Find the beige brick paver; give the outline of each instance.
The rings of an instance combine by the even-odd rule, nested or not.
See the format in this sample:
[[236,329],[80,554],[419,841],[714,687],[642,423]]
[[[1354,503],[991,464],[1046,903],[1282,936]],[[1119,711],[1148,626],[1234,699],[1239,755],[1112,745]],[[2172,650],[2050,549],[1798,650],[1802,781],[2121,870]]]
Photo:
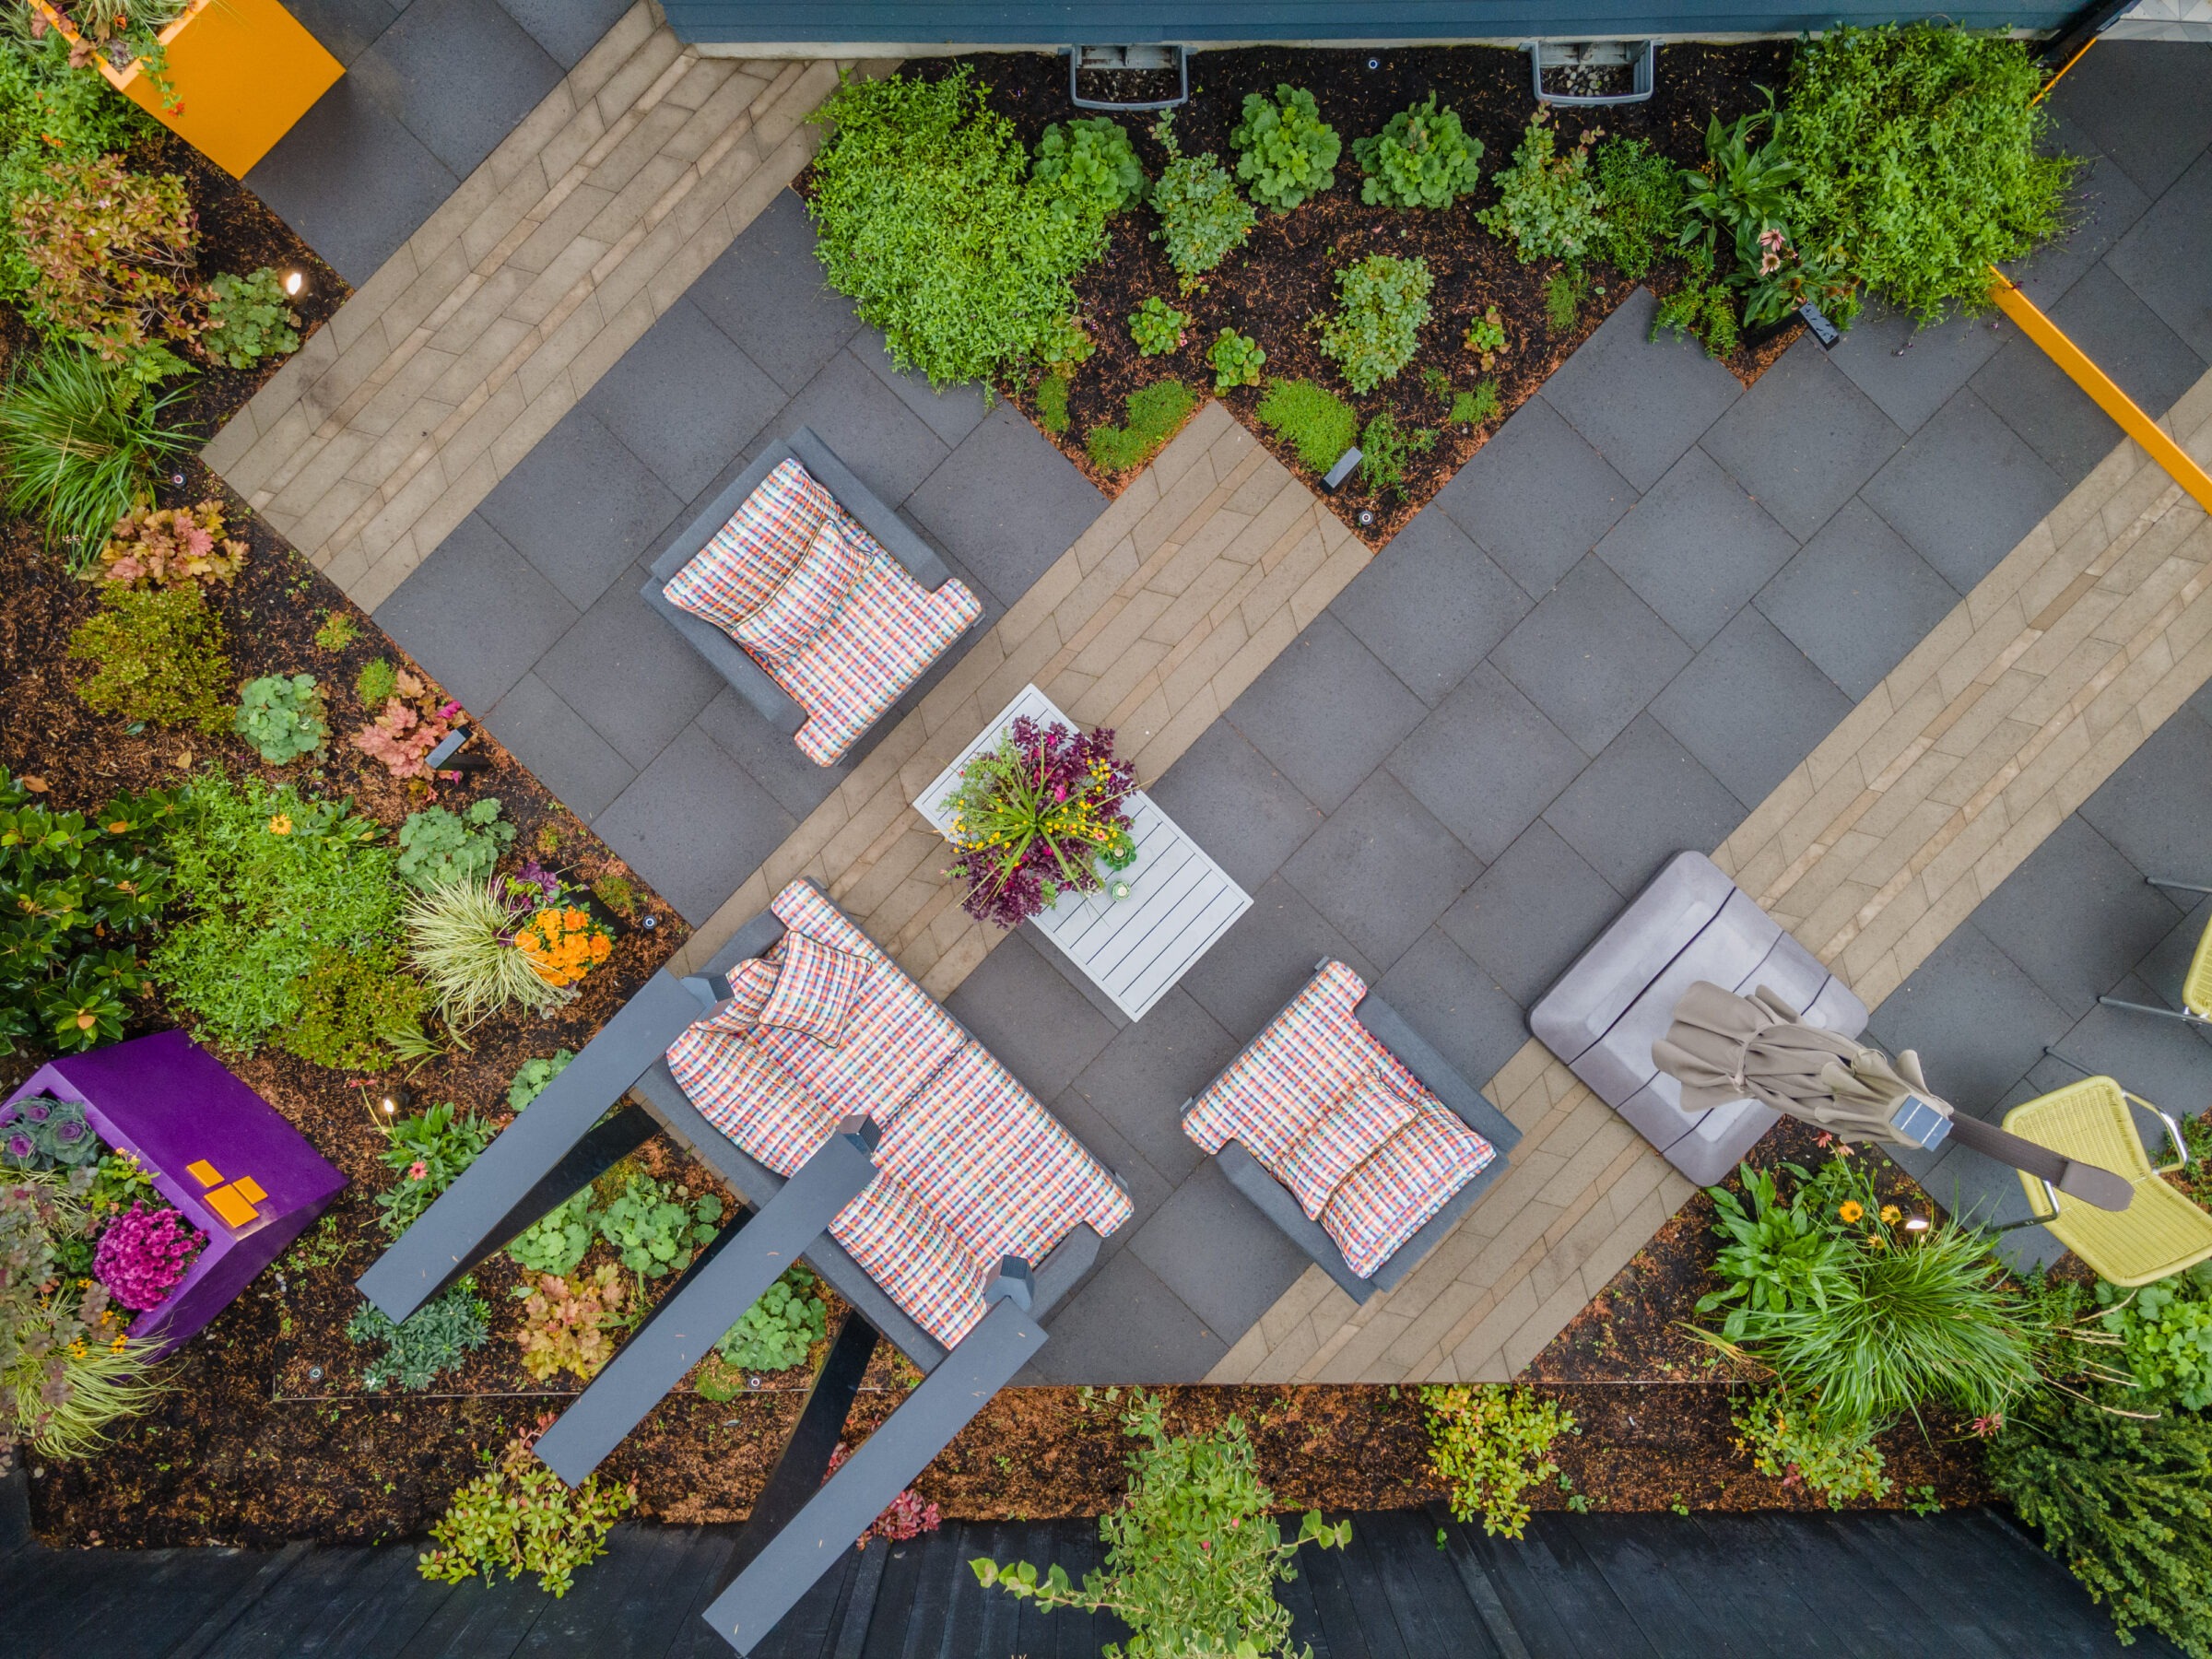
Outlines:
[[806,163],[817,138],[803,118],[831,90],[842,65],[701,57],[659,25],[641,0],[206,448],[206,462],[364,609],[379,605],[571,407]]

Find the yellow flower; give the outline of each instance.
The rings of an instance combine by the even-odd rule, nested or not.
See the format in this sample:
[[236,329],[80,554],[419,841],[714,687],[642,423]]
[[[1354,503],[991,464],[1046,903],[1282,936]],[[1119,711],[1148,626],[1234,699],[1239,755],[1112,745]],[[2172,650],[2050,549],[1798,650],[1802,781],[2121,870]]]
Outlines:
[[1846,1223],[1854,1223],[1860,1220],[1864,1214],[1864,1207],[1856,1200],[1846,1200],[1841,1206],[1838,1212],[1841,1219]]
[[281,836],[289,834],[293,826],[288,814],[278,813],[271,818],[267,825],[268,831],[273,834]]
[[1894,1225],[1901,1218],[1901,1210],[1895,1205],[1884,1205],[1878,1212],[1879,1218],[1884,1224]]
[[120,1355],[125,1351],[128,1340],[127,1335],[117,1335],[111,1345],[111,1351],[115,1354]]

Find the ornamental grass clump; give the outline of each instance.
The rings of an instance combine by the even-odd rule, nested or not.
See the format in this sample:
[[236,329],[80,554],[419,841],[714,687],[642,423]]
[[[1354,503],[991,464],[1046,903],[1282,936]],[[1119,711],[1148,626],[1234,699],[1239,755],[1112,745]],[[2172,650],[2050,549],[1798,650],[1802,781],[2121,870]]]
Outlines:
[[197,447],[193,434],[168,422],[189,388],[179,385],[159,393],[145,390],[121,371],[82,347],[54,345],[15,371],[0,394],[0,486],[7,511],[39,521],[49,547],[62,551],[72,571],[81,571],[93,561],[118,521],[151,494],[156,473]]
[[208,1237],[190,1225],[175,1209],[161,1206],[150,1209],[141,1200],[109,1222],[100,1236],[94,1256],[94,1275],[121,1306],[143,1312],[159,1307],[185,1276]]
[[536,1015],[547,1015],[571,1001],[575,992],[547,978],[521,947],[517,931],[524,915],[490,880],[455,880],[407,898],[401,916],[413,964],[429,987],[446,1021],[457,1030],[465,1030],[488,1015],[512,1005]]
[[1086,735],[1057,723],[1044,724],[1024,715],[994,748],[978,755],[964,766],[954,792],[941,806],[951,817],[948,833],[959,850],[950,874],[967,885],[963,904],[969,914],[1009,929],[1052,908],[1063,892],[1089,893],[1102,888],[1102,872],[1118,873],[1135,863],[1136,850],[1125,800],[1136,787],[1134,765],[1113,756],[1113,732],[1100,728]]

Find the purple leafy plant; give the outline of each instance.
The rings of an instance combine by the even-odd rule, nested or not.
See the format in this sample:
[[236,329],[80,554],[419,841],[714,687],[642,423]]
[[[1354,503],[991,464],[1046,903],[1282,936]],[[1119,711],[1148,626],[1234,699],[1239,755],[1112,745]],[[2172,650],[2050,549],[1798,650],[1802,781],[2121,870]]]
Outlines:
[[182,1278],[199,1252],[207,1242],[206,1235],[187,1224],[177,1211],[165,1207],[151,1210],[140,1200],[112,1220],[100,1236],[94,1253],[94,1274],[121,1306],[142,1312],[158,1307]]
[[953,815],[950,834],[959,851],[950,874],[968,884],[964,905],[970,914],[1009,929],[1052,907],[1063,891],[1092,892],[1103,886],[1100,869],[1125,869],[1136,855],[1125,799],[1136,787],[1134,765],[1113,755],[1114,733],[1101,728],[1086,735],[1056,723],[1046,725],[1022,716],[999,746],[969,760],[947,806]]

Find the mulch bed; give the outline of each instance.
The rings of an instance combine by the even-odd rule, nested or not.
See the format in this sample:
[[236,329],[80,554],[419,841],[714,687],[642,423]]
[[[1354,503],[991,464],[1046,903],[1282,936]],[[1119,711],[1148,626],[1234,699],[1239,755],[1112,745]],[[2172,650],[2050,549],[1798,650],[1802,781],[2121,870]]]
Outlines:
[[[1246,94],[1286,83],[1310,90],[1344,143],[1334,188],[1285,216],[1265,208],[1248,242],[1184,298],[1161,244],[1149,239],[1158,218],[1144,207],[1117,218],[1104,259],[1077,281],[1080,308],[1099,349],[1071,377],[1067,429],[1052,439],[1099,488],[1112,496],[1135,476],[1100,473],[1083,447],[1092,427],[1123,423],[1127,393],[1171,376],[1213,396],[1206,353],[1224,326],[1253,336],[1266,352],[1266,376],[1310,379],[1352,402],[1363,423],[1387,407],[1404,429],[1437,430],[1435,446],[1411,460],[1402,492],[1378,496],[1355,479],[1324,500],[1371,547],[1382,547],[1630,294],[1634,286],[1598,261],[1585,266],[1592,288],[1572,330],[1550,332],[1543,291],[1559,262],[1523,264],[1475,218],[1497,199],[1492,175],[1508,165],[1535,107],[1526,56],[1513,50],[1467,47],[1391,50],[1373,56],[1348,51],[1261,49],[1204,53],[1194,59],[1192,100],[1175,114],[1176,141],[1186,156],[1212,151],[1234,172],[1230,139]],[[1785,83],[1792,43],[1764,41],[1732,46],[1667,45],[1659,52],[1655,94],[1641,105],[1555,110],[1562,153],[1586,127],[1641,139],[1683,166],[1701,162],[1707,119],[1717,111],[1724,122],[1764,106],[1762,88]],[[1401,374],[1363,397],[1350,394],[1310,325],[1335,309],[1335,272],[1374,253],[1426,258],[1435,282],[1420,352]],[[1434,90],[1484,145],[1481,185],[1449,209],[1424,211],[1364,206],[1351,144]],[[965,62],[990,101],[1031,146],[1048,124],[1082,113],[1069,104],[1065,60],[1032,53],[909,63],[904,72],[927,76]],[[1127,317],[1155,294],[1194,316],[1182,348],[1160,358],[1142,358],[1128,335]],[[1454,390],[1469,390],[1488,372],[1499,382],[1500,410],[1479,428],[1444,424],[1450,398],[1428,391],[1423,376],[1441,374]],[[1263,386],[1221,394],[1221,402],[1301,479],[1318,489],[1320,478],[1255,418]],[[1466,325],[1495,304],[1509,339],[1491,371],[1461,346]],[[1747,385],[1794,340],[1802,326],[1795,324],[1725,363]],[[1151,116],[1124,116],[1148,176],[1157,177],[1167,158],[1148,131]],[[1039,421],[1033,374],[999,388],[1033,421]],[[1671,262],[1652,272],[1646,284],[1663,295],[1680,284],[1682,266]]]

